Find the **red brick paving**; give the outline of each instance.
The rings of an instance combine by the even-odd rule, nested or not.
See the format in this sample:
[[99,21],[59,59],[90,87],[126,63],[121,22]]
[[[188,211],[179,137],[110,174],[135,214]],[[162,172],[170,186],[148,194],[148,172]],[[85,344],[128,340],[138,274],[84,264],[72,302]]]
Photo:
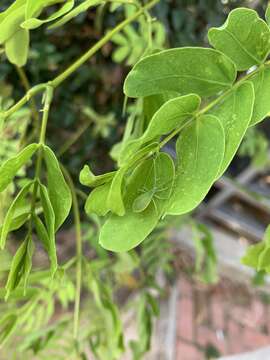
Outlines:
[[260,347],[270,345],[270,338],[268,331],[270,324],[268,324],[269,312],[267,303],[263,303],[257,293],[252,294],[246,290],[237,286],[206,286],[198,285],[194,280],[182,275],[179,284],[179,290],[180,296],[178,301],[177,324],[177,360],[202,360],[218,356],[241,353],[258,349]]

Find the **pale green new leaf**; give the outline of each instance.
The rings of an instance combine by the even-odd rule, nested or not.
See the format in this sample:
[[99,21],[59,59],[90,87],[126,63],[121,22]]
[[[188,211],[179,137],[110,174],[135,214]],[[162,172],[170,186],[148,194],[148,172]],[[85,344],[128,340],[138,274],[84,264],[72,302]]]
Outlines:
[[214,182],[219,172],[224,155],[225,143],[225,137],[223,128],[218,118],[212,115],[203,115],[184,128],[177,141],[176,148],[177,152],[178,166],[176,172],[175,182],[174,187],[168,208],[167,214],[178,215],[189,212],[199,205],[206,195]]
[[132,97],[143,97],[155,94],[163,93],[165,91],[174,91],[182,95],[194,93],[204,97],[214,95],[221,91],[229,89],[234,82],[236,77],[236,71],[234,63],[228,57],[216,50],[205,48],[185,47],[187,48],[178,48],[162,51],[156,54],[145,57],[136,64],[126,78],[124,85],[124,91],[127,96]]
[[[21,26],[23,28],[30,30],[30,29],[34,29],[44,24],[45,23],[53,21],[62,16],[68,12],[73,8],[74,4],[74,0],[66,0],[61,8],[51,15],[46,19],[39,19],[35,17],[29,18],[22,23]],[[48,5],[48,3],[41,3],[41,9],[38,10],[40,11],[45,7],[53,3],[56,3],[60,1],[50,1]]]
[[[146,238],[154,228],[164,211],[165,206],[170,195],[173,184],[174,176],[174,165],[172,159],[166,153],[160,153],[155,160],[152,158],[144,161],[136,167],[128,183],[124,200],[126,208],[126,212],[124,216],[111,215],[102,227],[99,240],[101,245],[106,249],[118,252],[128,251],[136,246]],[[140,195],[142,191],[154,190],[155,185],[155,194],[159,197],[152,197],[154,199],[144,211],[140,212],[133,212],[133,204],[135,199]]]
[[212,46],[221,51],[232,59],[232,60],[236,65],[238,70],[246,70],[253,66],[263,63],[270,50],[270,30],[266,23],[258,16],[257,12],[251,9],[243,8],[239,8],[230,12],[230,13],[224,25],[219,28],[210,28],[208,35],[209,41]]
[[89,166],[87,165],[85,165],[81,171],[80,174],[80,183],[83,185],[90,187],[96,187],[111,181],[114,176],[116,172],[115,171],[100,175],[96,176],[93,174]]
[[10,270],[5,288],[6,290],[6,300],[12,291],[19,285],[21,280],[23,280],[24,292],[26,289],[27,282],[32,266],[32,258],[34,250],[34,244],[31,236],[28,236],[23,242],[19,248],[14,256],[12,261]]
[[28,55],[30,38],[29,33],[29,31],[25,29],[19,29],[16,33],[7,40],[5,44],[5,52],[7,57],[10,62],[20,67],[24,66],[26,64]]
[[223,101],[218,103],[214,109],[209,111],[211,114],[217,116],[223,126],[225,134],[225,151],[224,158],[219,171],[218,177],[221,176],[229,165],[238,149],[248,127],[252,117],[254,100],[254,90],[251,82],[245,82],[238,87],[225,97]]
[[79,14],[88,10],[88,8],[104,3],[104,0],[86,0],[63,16],[60,20],[58,20],[51,25],[50,24],[49,29],[52,29],[63,25],[75,17],[79,15]]
[[[21,207],[22,204],[24,204],[26,195],[29,193],[34,182],[32,181],[28,183],[20,190],[20,191],[13,201],[8,210],[3,222],[1,234],[0,239],[0,249],[4,249],[7,237],[9,233],[13,228],[14,230],[14,218],[16,214],[16,210]],[[16,229],[18,224],[16,224],[15,229]]]
[[270,112],[270,104],[269,100],[270,94],[270,67],[266,66],[262,68],[252,76],[248,79],[253,83],[255,95],[255,99],[253,113],[251,121],[250,126],[254,125],[265,119],[265,118]]
[[38,144],[30,144],[20,152],[20,153],[4,162],[0,168],[0,192],[4,191],[6,188],[13,180],[20,168],[26,164],[31,158],[37,150],[39,146]]
[[85,206],[85,210],[88,215],[95,214],[99,216],[104,216],[108,213],[110,209],[109,209],[107,201],[109,192],[111,187],[111,182],[107,182],[107,183],[101,185],[92,190],[86,201]]
[[56,248],[54,240],[54,238],[48,236],[48,233],[43,223],[38,216],[34,214],[33,218],[36,231],[39,239],[43,244],[44,247],[47,252],[50,261],[51,267],[51,273],[53,277],[55,273],[56,272],[58,267],[57,260]]
[[47,169],[48,192],[55,216],[55,231],[61,226],[67,217],[70,211],[72,203],[72,199],[71,192],[65,180],[61,170],[57,159],[53,152],[48,146],[44,146],[44,157]]

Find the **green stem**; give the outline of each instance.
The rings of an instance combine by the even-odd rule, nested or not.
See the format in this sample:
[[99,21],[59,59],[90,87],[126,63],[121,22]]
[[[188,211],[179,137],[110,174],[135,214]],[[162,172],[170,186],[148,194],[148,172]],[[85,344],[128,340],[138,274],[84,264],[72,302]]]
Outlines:
[[[26,92],[28,92],[31,88],[30,84],[23,68],[21,67],[15,66],[16,68],[16,70],[20,78],[22,84]],[[38,130],[39,125],[39,113],[34,99],[32,97],[30,100],[30,104],[32,116],[35,121],[35,124],[34,124],[37,130]]]
[[77,261],[76,272],[76,292],[75,296],[74,315],[73,336],[76,341],[78,341],[79,320],[80,308],[81,289],[82,283],[82,235],[81,230],[80,215],[77,195],[76,194],[76,190],[73,181],[66,168],[61,164],[61,168],[65,176],[70,188],[72,196],[73,204],[73,211],[75,227],[76,235],[76,257]]
[[145,13],[145,11],[151,8],[156,4],[157,4],[159,0],[153,0],[139,10],[131,16],[119,24],[112,30],[110,31],[100,40],[84,54],[76,61],[62,73],[49,83],[51,86],[56,87],[58,86],[72,74],[91,57],[107,43],[112,37],[123,29],[127,25],[135,20],[141,15]]
[[44,90],[45,90],[48,85],[54,88],[58,86],[71,75],[92,56],[106,44],[113,36],[119,32],[126,26],[130,23],[134,21],[141,15],[145,15],[145,12],[155,6],[160,0],[153,0],[140,9],[130,17],[126,19],[115,27],[114,29],[110,31],[92,47],[76,61],[63,72],[55,78],[47,83],[39,84],[33,87],[14,105],[9,109],[1,113],[1,117],[8,118],[12,114],[18,110],[29,101],[33,97]]

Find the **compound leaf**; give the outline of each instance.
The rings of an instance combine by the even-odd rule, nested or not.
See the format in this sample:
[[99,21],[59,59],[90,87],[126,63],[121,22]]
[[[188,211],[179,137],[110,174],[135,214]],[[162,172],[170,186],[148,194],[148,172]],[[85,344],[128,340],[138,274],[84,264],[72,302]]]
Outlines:
[[156,54],[145,57],[136,64],[126,78],[124,85],[124,91],[127,96],[132,97],[143,97],[155,94],[163,93],[165,91],[174,91],[182,95],[193,93],[203,96],[210,96],[224,90],[229,89],[234,82],[236,77],[236,71],[234,63],[228,57],[216,50],[205,48],[185,47],[187,48],[178,48],[162,51]]
[[230,13],[224,25],[219,28],[211,28],[208,33],[209,42],[214,47],[230,57],[237,67],[237,70],[246,70],[253,66],[263,63],[270,50],[270,30],[266,23],[258,16],[257,12],[251,9],[243,8],[239,8],[230,12]]
[[53,152],[48,146],[44,146],[44,157],[47,169],[48,191],[49,196],[53,209],[55,216],[55,231],[60,227],[67,217],[70,211],[72,203],[72,198],[70,190],[65,180],[61,170],[57,159]]
[[168,214],[177,215],[186,213],[194,209],[204,198],[217,177],[224,156],[225,140],[224,130],[218,118],[212,115],[203,115],[185,127],[179,137],[176,146],[178,162],[178,166],[176,172],[174,187],[167,212]]
[[20,168],[28,162],[37,150],[39,146],[38,144],[30,144],[20,152],[20,153],[4,162],[0,168],[0,192],[4,191],[8,185],[12,182],[13,179],[16,175]]

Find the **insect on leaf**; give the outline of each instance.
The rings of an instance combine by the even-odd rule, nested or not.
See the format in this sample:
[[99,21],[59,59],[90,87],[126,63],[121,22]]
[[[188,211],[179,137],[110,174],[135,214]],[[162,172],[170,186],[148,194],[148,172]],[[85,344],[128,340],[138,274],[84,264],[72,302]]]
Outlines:
[[39,146],[38,144],[30,144],[20,152],[20,153],[4,162],[0,168],[0,192],[4,191],[6,188],[13,180],[20,168],[26,164],[36,152]]
[[162,51],[156,54],[145,57],[136,64],[126,78],[124,85],[124,93],[130,97],[143,97],[151,95],[163,93],[165,91],[174,91],[182,95],[194,93],[204,97],[214,95],[223,90],[229,89],[234,82],[236,77],[236,71],[234,63],[225,55],[214,49],[186,47],[187,48],[177,48]]
[[[136,167],[127,184],[126,193],[124,199],[126,210],[125,216],[118,216],[112,213],[101,229],[99,242],[105,249],[118,252],[128,251],[136,246],[146,238],[154,228],[162,215],[166,204],[170,195],[173,184],[174,174],[174,164],[170,156],[164,153],[160,153],[155,159],[151,158],[142,162]],[[155,204],[153,200],[143,212],[133,212],[133,204],[135,200],[140,194],[145,186],[147,191],[151,190],[151,186],[156,186],[155,193]]]
[[61,226],[67,217],[70,211],[72,203],[72,198],[70,190],[65,180],[61,170],[57,159],[53,152],[48,146],[44,146],[44,157],[47,169],[48,192],[55,216],[55,231]]
[[237,70],[246,70],[253,66],[263,63],[270,50],[270,30],[266,23],[258,16],[257,12],[251,9],[243,8],[239,8],[230,12],[230,13],[224,25],[219,28],[211,28],[208,33],[209,42],[212,46],[221,51],[229,57],[230,57],[237,67]]
[[223,128],[218,118],[212,115],[203,115],[184,128],[177,141],[176,147],[177,153],[178,163],[175,180],[174,187],[168,208],[167,214],[178,215],[186,213],[194,209],[204,198],[217,177],[224,156],[225,142],[225,137]]

